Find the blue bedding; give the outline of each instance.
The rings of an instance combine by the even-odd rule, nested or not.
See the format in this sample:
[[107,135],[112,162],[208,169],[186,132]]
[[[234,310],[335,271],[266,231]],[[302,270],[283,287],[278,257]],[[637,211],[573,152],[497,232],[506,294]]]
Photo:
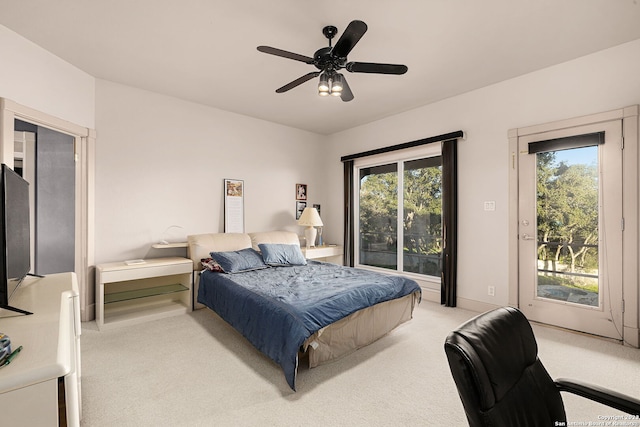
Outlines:
[[306,339],[322,328],[366,307],[405,296],[415,292],[421,292],[419,285],[414,281],[405,277],[386,275],[365,270],[312,261],[304,266],[272,267],[266,269],[233,274],[218,273],[206,270],[201,275],[197,301],[210,308],[236,329],[258,349],[282,367],[289,386],[294,390],[298,359],[298,351]]

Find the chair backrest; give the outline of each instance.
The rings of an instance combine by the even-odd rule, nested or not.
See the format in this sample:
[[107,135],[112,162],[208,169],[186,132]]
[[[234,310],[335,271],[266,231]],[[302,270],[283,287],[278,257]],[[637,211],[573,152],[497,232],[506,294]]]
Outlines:
[[482,426],[516,426],[520,427],[566,425],[566,416],[561,396],[553,381],[537,356],[537,344],[531,327],[525,316],[517,309],[510,307],[503,307],[480,315],[468,321],[449,334],[445,342],[445,350],[451,371],[471,427]]

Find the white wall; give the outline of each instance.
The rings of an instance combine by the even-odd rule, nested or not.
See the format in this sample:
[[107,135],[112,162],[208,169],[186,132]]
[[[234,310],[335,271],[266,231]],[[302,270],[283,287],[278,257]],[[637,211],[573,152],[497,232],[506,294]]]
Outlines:
[[150,249],[150,245],[160,240],[167,227],[178,224],[183,229],[171,229],[168,238],[181,241],[189,234],[224,231],[223,200],[223,179],[228,178],[245,180],[245,228],[246,232],[285,229],[302,234],[302,228],[295,224],[295,183],[308,184],[308,202],[325,204],[324,167],[319,160],[322,139],[319,135],[109,82],[98,79],[96,89],[97,99],[96,116],[97,139],[96,154],[96,257],[96,263],[163,255]]
[[[602,112],[640,103],[640,39],[623,45],[420,108],[331,136],[327,145],[330,156],[328,164],[328,187],[342,188],[342,166],[339,159],[345,155],[460,130],[466,133],[467,139],[459,142],[459,230],[458,295],[462,304],[468,299],[497,305],[505,305],[508,301],[507,265],[508,255],[508,171],[509,159],[507,133],[509,129]],[[328,222],[339,223],[342,219],[342,199],[333,191],[329,196]],[[484,212],[483,201],[496,201],[495,212]],[[487,285],[496,286],[496,297],[487,296]]]
[[87,128],[95,128],[95,78],[66,62],[5,27],[0,24],[0,97],[6,98],[39,111]]
[[[283,228],[302,233],[294,221],[294,190],[296,182],[309,184],[309,203],[321,203],[326,241],[342,241],[342,167],[340,156],[462,129],[468,136],[459,146],[460,194],[460,243],[458,281],[460,298],[501,305],[507,303],[508,162],[507,129],[600,112],[640,103],[640,40],[633,42],[330,136],[326,137],[95,79],[0,25],[0,96],[71,122],[97,130],[96,163],[96,257],[96,263],[161,254],[150,252],[150,245],[161,238],[166,227],[175,224],[182,226],[168,237],[179,238],[190,233],[223,231],[222,180],[227,177],[246,180],[246,230],[251,231]],[[496,212],[483,212],[484,200],[496,201]],[[496,285],[496,297],[486,296],[486,285]]]

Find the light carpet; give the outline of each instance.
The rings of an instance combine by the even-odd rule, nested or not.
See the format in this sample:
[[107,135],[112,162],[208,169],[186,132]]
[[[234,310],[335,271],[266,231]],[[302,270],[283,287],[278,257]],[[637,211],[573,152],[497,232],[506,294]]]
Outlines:
[[[414,311],[414,318],[378,341],[335,362],[311,369],[303,365],[299,368],[296,393],[289,388],[279,367],[252,347],[250,343],[208,309],[124,328],[99,332],[94,322],[83,323],[82,341],[82,378],[83,426],[421,426],[468,426],[443,350],[444,339],[451,330],[477,313],[423,301]],[[541,360],[553,378],[568,377],[590,381],[636,397],[640,396],[640,351],[611,341],[534,324]],[[564,394],[569,420],[576,422],[598,422],[600,417],[621,414],[604,406]]]

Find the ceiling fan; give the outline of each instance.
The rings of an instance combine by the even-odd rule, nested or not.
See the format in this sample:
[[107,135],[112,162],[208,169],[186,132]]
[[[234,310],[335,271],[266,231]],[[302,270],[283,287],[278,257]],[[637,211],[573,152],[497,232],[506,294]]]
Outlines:
[[329,41],[329,46],[315,51],[314,58],[267,46],[258,46],[257,51],[286,58],[314,65],[320,71],[313,71],[277,89],[275,93],[283,93],[298,86],[303,83],[319,76],[318,92],[321,97],[329,95],[338,96],[345,102],[351,101],[354,97],[343,74],[339,72],[342,68],[353,73],[368,73],[401,75],[407,72],[408,68],[404,65],[361,62],[347,62],[347,56],[365,33],[368,27],[363,21],[355,20],[349,23],[347,27],[333,47],[331,41],[337,33],[337,28],[333,26],[325,26],[322,31],[324,35]]

